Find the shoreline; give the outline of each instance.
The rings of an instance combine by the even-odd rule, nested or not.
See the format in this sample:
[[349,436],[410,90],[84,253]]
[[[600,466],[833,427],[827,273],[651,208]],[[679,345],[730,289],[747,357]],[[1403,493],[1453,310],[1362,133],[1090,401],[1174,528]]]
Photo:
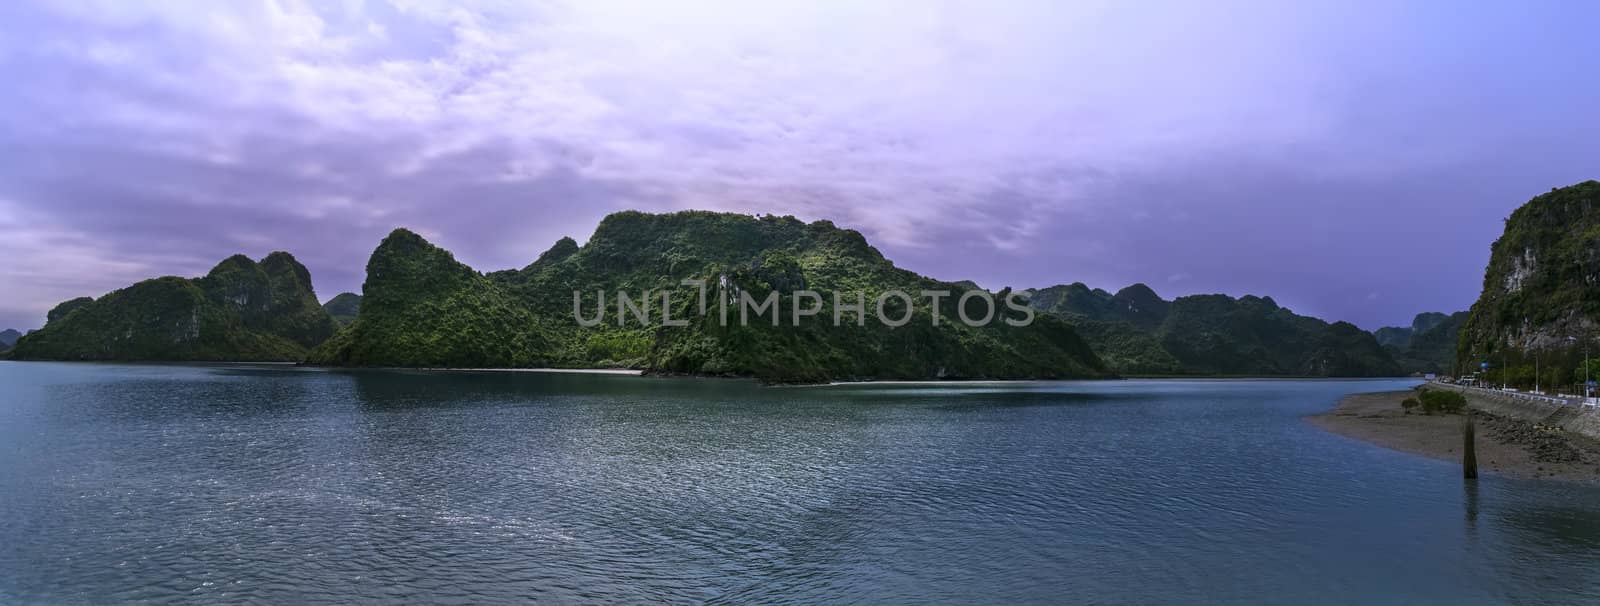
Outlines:
[[1332,381],[1422,379],[1410,375],[1382,376],[1265,375],[1233,374],[1120,374],[1113,372],[1099,376],[1008,378],[945,378],[929,377],[898,379],[833,379],[814,381],[767,380],[757,376],[720,373],[701,373],[624,368],[558,367],[523,368],[509,367],[429,367],[346,365],[313,363],[303,360],[286,360],[118,359],[15,358],[9,355],[10,350],[0,350],[0,362],[90,363],[114,364],[195,365],[206,364],[283,365],[332,370],[348,369],[429,371],[440,372],[588,372],[596,374],[609,374],[669,377],[752,379],[774,386],[821,386],[881,383],[1002,383],[1060,381],[1137,380],[1210,381]]
[[399,370],[437,372],[481,372],[504,373],[539,373],[562,374],[586,374],[640,376],[644,374],[642,370],[607,368],[467,368],[445,367],[436,368],[422,367],[371,367],[370,370],[376,370],[395,371]]
[[22,360],[0,359],[0,362],[101,365],[144,366],[269,366],[322,371],[363,371],[466,372],[571,374],[595,374],[637,376],[645,375],[645,371],[625,368],[571,368],[549,367],[524,368],[502,367],[469,368],[465,367],[392,367],[370,366],[330,366],[310,365],[296,361],[198,360],[61,360],[36,359]]
[[542,367],[534,368],[499,367],[417,367],[395,366],[349,366],[312,364],[302,361],[278,360],[164,360],[17,359],[0,356],[0,362],[24,362],[143,365],[279,365],[325,370],[372,370],[395,371],[565,373],[629,375],[668,378],[717,378],[757,380],[771,386],[817,387],[874,384],[962,384],[1091,381],[1156,380],[1185,381],[1346,381],[1416,379],[1409,376],[1323,376],[1299,375],[1119,375],[1067,378],[1023,378],[1001,379],[976,378],[856,379],[836,379],[821,381],[763,381],[760,377],[730,374],[708,374],[658,371],[624,368],[581,368]]
[[[1566,431],[1473,408],[1469,405],[1468,411],[1477,423],[1476,454],[1480,473],[1512,478],[1543,480],[1600,485],[1600,442]],[[1353,394],[1342,399],[1330,410],[1305,417],[1308,423],[1328,432],[1383,448],[1460,464],[1462,456],[1464,414],[1407,414],[1399,403],[1416,392],[1404,391]]]

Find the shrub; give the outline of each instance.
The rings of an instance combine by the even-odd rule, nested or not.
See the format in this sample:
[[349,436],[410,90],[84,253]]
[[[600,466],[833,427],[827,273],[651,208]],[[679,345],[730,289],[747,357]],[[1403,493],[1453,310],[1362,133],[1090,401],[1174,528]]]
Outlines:
[[1437,412],[1445,414],[1456,414],[1466,407],[1466,398],[1458,393],[1451,391],[1425,391],[1420,394],[1421,404],[1425,413],[1430,414]]
[[1401,407],[1405,410],[1406,414],[1410,414],[1412,410],[1421,405],[1417,398],[1411,397],[1407,397],[1401,403]]

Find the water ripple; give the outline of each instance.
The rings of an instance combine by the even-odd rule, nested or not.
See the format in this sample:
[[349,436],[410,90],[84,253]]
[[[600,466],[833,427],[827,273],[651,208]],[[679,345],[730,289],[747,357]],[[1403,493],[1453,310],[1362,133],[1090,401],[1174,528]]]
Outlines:
[[1600,522],[1593,490],[1487,480],[1466,508],[1460,483],[1436,463],[1324,436],[1298,419],[1348,393],[1399,385],[1355,382],[1150,382],[868,386],[765,390],[744,382],[549,375],[483,375],[142,366],[0,364],[0,380],[17,396],[0,410],[0,603],[210,602],[323,603],[373,602],[742,603],[1096,603],[1404,601],[1497,602],[1513,597],[1577,602],[1600,589]]

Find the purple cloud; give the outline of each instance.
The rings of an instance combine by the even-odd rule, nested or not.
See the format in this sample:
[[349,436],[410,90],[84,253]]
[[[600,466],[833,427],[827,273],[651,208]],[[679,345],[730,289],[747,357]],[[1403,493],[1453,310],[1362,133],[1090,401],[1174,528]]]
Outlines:
[[161,274],[197,275],[228,254],[290,250],[310,266],[322,297],[359,288],[367,253],[393,226],[413,227],[482,270],[522,266],[563,234],[583,240],[608,211],[694,208],[787,214],[858,228],[902,265],[940,278],[1025,287],[1079,281],[1111,289],[1142,280],[1168,297],[1195,292],[1265,293],[1298,311],[1374,326],[1405,323],[1418,310],[1463,310],[1475,297],[1499,219],[1537,192],[1590,178],[1600,151],[1600,86],[1587,76],[1600,66],[1600,41],[1586,31],[1600,7],[1538,3],[1500,7],[1453,3],[1142,3],[710,2],[686,6],[598,0],[572,3],[282,2],[169,4],[14,2],[1,7],[0,74],[10,85],[0,105],[1,326],[37,327],[51,304]]

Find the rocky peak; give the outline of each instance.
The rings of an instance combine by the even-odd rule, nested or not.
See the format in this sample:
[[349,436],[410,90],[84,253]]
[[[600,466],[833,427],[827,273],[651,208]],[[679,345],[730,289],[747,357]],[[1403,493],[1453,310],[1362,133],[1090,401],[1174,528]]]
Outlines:
[[569,237],[562,237],[550,248],[540,255],[531,267],[538,267],[559,262],[580,251],[576,241]]
[[95,299],[88,297],[78,297],[63,302],[51,309],[47,314],[47,326],[65,317],[69,314],[77,310],[85,307],[94,302]]
[[432,244],[414,232],[401,228],[393,231],[384,239],[370,257],[367,267],[367,279],[363,286],[363,295],[368,298],[383,299],[391,295],[404,297],[419,292],[456,288],[461,283],[478,277],[477,272],[456,260],[451,253]]

